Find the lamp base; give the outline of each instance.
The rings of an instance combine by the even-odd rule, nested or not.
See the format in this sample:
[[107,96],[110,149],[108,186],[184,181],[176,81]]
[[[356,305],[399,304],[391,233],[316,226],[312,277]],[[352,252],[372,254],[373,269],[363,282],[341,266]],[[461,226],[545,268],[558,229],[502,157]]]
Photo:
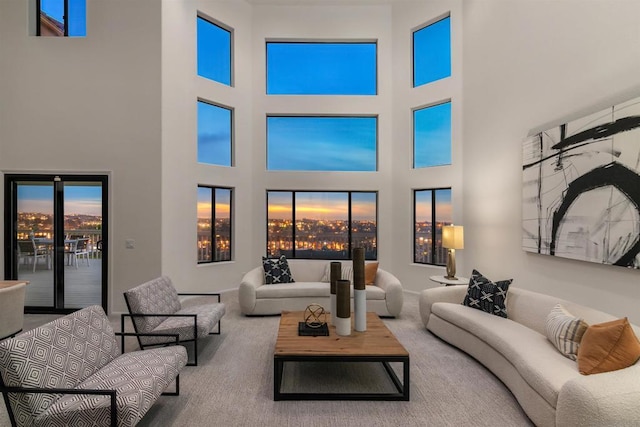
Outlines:
[[455,249],[449,249],[448,254],[446,266],[446,274],[445,278],[449,280],[457,280],[457,277],[455,277],[456,270],[455,255]]

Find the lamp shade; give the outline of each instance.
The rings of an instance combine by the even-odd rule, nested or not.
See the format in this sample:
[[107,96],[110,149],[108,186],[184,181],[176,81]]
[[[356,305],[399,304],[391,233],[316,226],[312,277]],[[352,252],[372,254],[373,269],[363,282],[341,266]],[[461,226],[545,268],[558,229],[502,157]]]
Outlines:
[[448,226],[442,226],[442,247],[450,249],[464,249],[464,235],[463,226],[457,226],[452,225]]

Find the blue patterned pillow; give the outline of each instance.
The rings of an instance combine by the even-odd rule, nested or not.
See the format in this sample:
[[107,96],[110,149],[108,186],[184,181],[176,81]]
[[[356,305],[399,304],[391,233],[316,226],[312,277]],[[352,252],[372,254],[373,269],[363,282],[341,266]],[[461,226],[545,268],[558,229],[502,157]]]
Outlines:
[[282,255],[278,258],[270,258],[262,257],[264,273],[264,280],[265,284],[294,283],[295,281],[292,276],[290,270],[286,257]]
[[493,282],[474,269],[471,276],[466,296],[464,300],[463,305],[474,308],[502,317],[507,318],[506,301],[508,289],[514,279]]

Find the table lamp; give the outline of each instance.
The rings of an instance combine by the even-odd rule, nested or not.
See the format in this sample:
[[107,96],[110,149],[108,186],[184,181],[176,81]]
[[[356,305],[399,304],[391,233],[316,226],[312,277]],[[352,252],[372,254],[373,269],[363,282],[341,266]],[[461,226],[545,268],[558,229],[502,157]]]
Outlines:
[[456,273],[455,256],[455,249],[464,249],[464,243],[463,245],[464,237],[463,226],[458,226],[451,225],[442,227],[442,246],[448,249],[446,268],[446,274],[445,278],[451,280],[456,280],[455,273]]

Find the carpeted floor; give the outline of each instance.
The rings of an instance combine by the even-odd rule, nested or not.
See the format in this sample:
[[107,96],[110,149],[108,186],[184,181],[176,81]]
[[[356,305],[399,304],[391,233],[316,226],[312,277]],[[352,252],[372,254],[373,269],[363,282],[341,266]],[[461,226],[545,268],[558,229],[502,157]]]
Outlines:
[[[227,292],[222,297],[227,306],[227,314],[223,319],[221,335],[207,337],[199,348],[199,367],[185,367],[180,376],[180,397],[162,396],[142,420],[141,426],[367,426],[533,426],[510,392],[498,379],[475,360],[427,332],[419,319],[417,295],[406,294],[402,315],[397,319],[384,319],[385,323],[411,354],[410,402],[273,401],[273,353],[279,321],[279,316],[247,317],[240,315],[236,292]],[[374,366],[369,374],[356,367],[352,373],[348,367],[317,366],[291,366],[286,369],[284,384],[288,391],[296,389],[298,380],[305,387],[341,387],[341,380],[364,387],[371,381],[371,385],[382,389],[388,385],[378,380],[378,369]],[[28,315],[25,327],[32,327],[50,320],[51,316]],[[10,425],[4,405],[0,409],[0,427]],[[329,386],[323,382],[324,373],[339,373]],[[119,331],[119,317],[113,316],[114,325]]]

